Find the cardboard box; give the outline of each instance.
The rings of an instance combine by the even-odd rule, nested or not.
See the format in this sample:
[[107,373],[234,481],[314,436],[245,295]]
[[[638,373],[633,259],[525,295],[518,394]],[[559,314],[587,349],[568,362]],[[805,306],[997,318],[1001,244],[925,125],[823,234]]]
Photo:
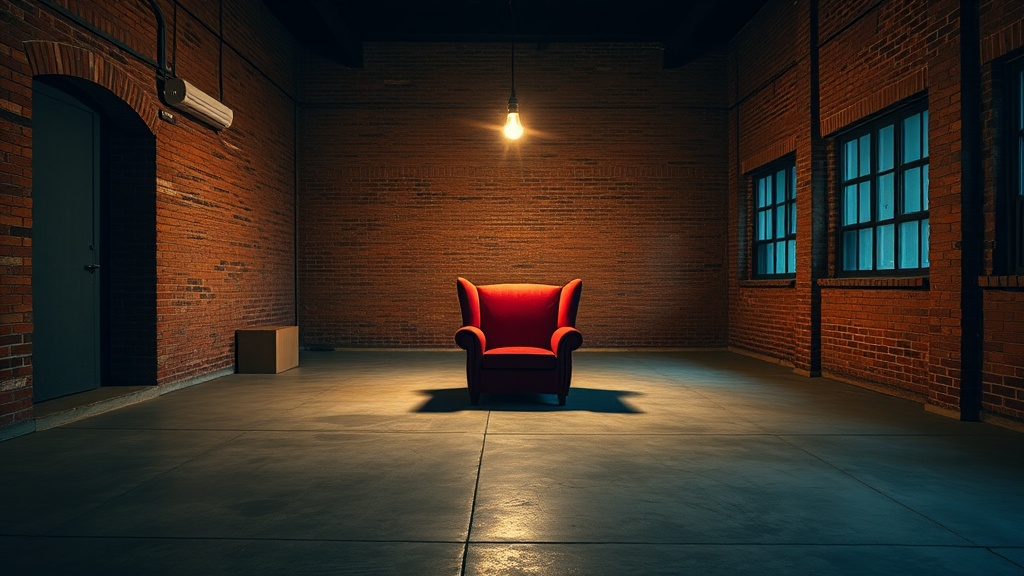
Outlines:
[[298,346],[298,326],[268,326],[236,330],[237,373],[246,373],[276,374],[298,366],[299,361]]

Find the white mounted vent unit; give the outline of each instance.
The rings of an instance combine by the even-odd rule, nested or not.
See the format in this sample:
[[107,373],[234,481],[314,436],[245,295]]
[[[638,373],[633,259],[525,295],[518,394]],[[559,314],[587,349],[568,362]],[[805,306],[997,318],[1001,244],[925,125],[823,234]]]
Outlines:
[[181,78],[170,78],[164,81],[163,97],[166,104],[187,112],[218,130],[227,129],[233,121],[233,111],[213,97],[205,93]]

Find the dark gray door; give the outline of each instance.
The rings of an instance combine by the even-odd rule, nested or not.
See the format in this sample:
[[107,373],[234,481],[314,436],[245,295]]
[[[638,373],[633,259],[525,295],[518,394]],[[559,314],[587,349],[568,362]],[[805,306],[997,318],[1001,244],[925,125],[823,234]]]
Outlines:
[[94,389],[99,386],[100,296],[99,243],[99,117],[92,109],[66,94],[36,81],[33,85],[33,263],[32,284],[34,325],[33,344],[34,402]]

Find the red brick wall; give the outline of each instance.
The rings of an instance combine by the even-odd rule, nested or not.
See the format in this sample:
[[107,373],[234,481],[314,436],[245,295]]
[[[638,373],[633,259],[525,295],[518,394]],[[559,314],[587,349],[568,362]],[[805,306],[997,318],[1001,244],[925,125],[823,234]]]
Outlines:
[[[798,3],[773,1],[731,42],[729,168],[730,283],[729,346],[791,363],[801,371],[807,341],[808,363],[814,370],[814,339],[801,338],[800,333],[815,334],[814,319],[817,313],[821,373],[918,399],[952,415],[974,400],[961,378],[977,378],[976,373],[961,374],[963,352],[981,355],[981,418],[1021,423],[1024,419],[1024,291],[1006,286],[1024,285],[1024,277],[1001,276],[998,254],[998,206],[1007,160],[1000,153],[1005,132],[999,68],[1008,57],[1024,54],[1024,4],[983,0],[980,6],[980,37],[984,79],[983,93],[984,225],[963,222],[963,158],[961,91],[960,39],[962,35],[959,2],[806,0]],[[931,159],[931,271],[925,282],[835,279],[836,190],[833,138],[843,130],[916,94],[929,98]],[[798,171],[798,274],[791,288],[750,280],[750,181],[747,172],[789,151],[796,151]],[[975,256],[962,254],[983,233],[983,283],[984,350],[972,352],[962,328],[974,308],[961,308],[976,288],[973,278],[962,278]],[[811,44],[793,46],[817,9],[817,68]],[[825,135],[825,148],[814,147],[815,133]],[[814,270],[819,252],[825,260],[820,272]],[[807,157],[822,149],[823,162]],[[820,189],[809,181],[824,180]],[[816,70],[818,84],[809,81]]]
[[831,375],[845,379],[850,378],[869,383],[898,395],[922,401],[926,398],[928,388],[929,302],[918,292],[903,290],[880,290],[829,288],[822,303],[822,347],[823,369]]
[[[809,124],[806,24],[805,8],[791,3],[776,2],[766,6],[734,40],[730,61],[730,127],[734,134],[730,151],[731,211],[738,216],[730,220],[732,245],[729,255],[730,262],[729,345],[790,364],[796,364],[802,355],[795,339],[794,320],[799,310],[795,281],[785,282],[751,280],[754,266],[753,227],[746,224],[753,211],[753,185],[750,173],[784,156],[796,154],[800,131]],[[798,177],[797,197],[806,196],[810,190],[808,179]],[[798,233],[798,251],[807,244],[803,235]],[[762,30],[772,30],[772,34],[762,34]]]
[[[1024,421],[1024,276],[1007,276],[1007,270],[997,245],[1004,240],[999,233],[1004,209],[1002,194],[1006,193],[1007,180],[1004,175],[1009,160],[1004,142],[1009,133],[1009,119],[1004,108],[1009,102],[1004,68],[1007,60],[1024,55],[1024,3],[989,0],[980,3],[980,19],[981,57],[983,65],[983,144],[985,171],[985,273],[990,276],[981,279],[984,287],[984,347],[982,393],[982,408],[988,414],[1017,421]],[[1016,284],[1016,289],[998,287]]]
[[498,44],[366,44],[364,70],[345,69],[319,59],[305,61],[300,129],[300,322],[303,343],[309,347],[394,346],[454,346],[452,337],[460,322],[454,279],[460,275],[480,284],[503,282],[564,283],[578,276],[585,281],[578,322],[587,346],[722,346],[725,342],[725,163],[724,58],[712,55],[680,69],[662,69],[662,51],[646,45],[552,45],[543,50],[521,45],[517,51],[516,89],[528,135],[510,147],[499,133],[509,95],[509,46]]
[[[883,2],[868,6],[852,6],[845,2],[827,1],[820,5],[820,92],[822,132],[828,135],[927,89],[919,72],[925,64],[925,44],[929,18],[927,2]],[[927,375],[927,354],[930,328],[928,320],[922,321],[921,312],[929,307],[929,291],[915,289],[878,289],[870,287],[824,287],[822,291],[822,371],[827,374],[890,386],[920,400],[925,398]],[[828,206],[837,206],[834,178],[829,177]],[[833,240],[830,246],[830,274],[835,272],[834,255],[837,249]],[[834,230],[837,222],[831,217],[829,229]]]
[[[589,346],[729,346],[791,364],[800,372],[823,373],[916,398],[950,413],[962,406],[963,297],[975,288],[960,248],[971,227],[961,220],[960,3],[953,0],[774,0],[733,40],[727,53],[712,54],[679,69],[662,70],[660,49],[644,45],[521,46],[517,52],[517,90],[529,134],[520,144],[508,146],[497,133],[508,96],[508,46],[485,44],[367,44],[364,69],[347,69],[303,52],[258,1],[159,0],[167,20],[170,58],[178,73],[235,110],[235,125],[219,134],[179,112],[175,126],[159,121],[154,69],[35,1],[0,0],[0,346],[0,428],[32,417],[31,185],[32,72],[71,74],[102,85],[140,114],[156,150],[154,181],[138,187],[152,198],[155,214],[152,306],[131,303],[128,314],[145,320],[118,325],[118,353],[143,361],[120,377],[168,383],[230,369],[234,362],[233,333],[239,327],[298,321],[307,347],[450,346],[459,318],[453,282],[459,274],[479,283],[514,281],[560,283],[581,276],[586,284],[578,322]],[[932,267],[928,282],[852,282],[835,277],[835,181],[830,137],[899,101],[927,93],[931,117]],[[980,3],[984,171],[983,330],[980,402],[984,419],[1024,423],[1024,298],[1024,278],[1006,275],[999,265],[999,204],[1005,167],[1000,72],[1007,59],[1024,53],[1024,5],[985,0]],[[790,152],[796,155],[798,179],[798,272],[791,286],[750,281],[749,171]],[[156,56],[155,23],[142,2],[63,0],[62,5],[153,60]],[[141,278],[126,277],[112,289],[130,297]],[[153,346],[132,346],[125,333],[151,334]],[[111,257],[146,260],[148,253],[125,251]],[[112,217],[130,220],[136,205]]]
[[[234,366],[234,330],[257,325],[295,323],[294,258],[294,168],[295,162],[294,81],[275,64],[282,54],[295,56],[292,40],[267,11],[254,9],[255,4],[238,0],[224,2],[223,47],[218,36],[219,22],[199,22],[196,17],[179,9],[179,16],[190,33],[179,32],[178,73],[220,99],[235,111],[232,127],[219,133],[181,116],[176,126],[162,125],[158,149],[157,212],[159,278],[158,295],[159,381],[177,381]],[[221,75],[208,73],[210,67]]]
[[985,311],[984,350],[982,393],[982,407],[987,413],[1018,421],[1024,421],[1024,328],[1024,299],[1020,291],[990,290],[985,293]]
[[[112,262],[144,262],[150,280],[124,275],[111,287],[112,309],[139,319],[112,323],[111,353],[130,357],[110,379],[119,383],[164,384],[232,368],[234,361],[234,330],[243,326],[295,322],[294,256],[295,196],[295,42],[260,3],[243,0],[160,0],[167,23],[168,58],[180,76],[234,109],[235,123],[221,134],[175,110],[175,125],[157,120],[158,100],[155,68],[40,3],[21,0],[0,0],[0,144],[0,378],[0,427],[32,418],[31,315],[31,131],[33,74],[64,74],[103,86],[110,97],[123,99],[140,116],[155,152],[155,174],[124,174],[110,193],[116,199],[135,194],[149,199],[135,206],[118,205],[111,217],[119,229],[130,230],[133,211],[149,205],[150,233],[155,245],[147,251],[114,250]],[[64,0],[62,6],[149,59],[157,59],[156,19],[143,2]],[[149,343],[135,346],[125,334],[141,334]]]

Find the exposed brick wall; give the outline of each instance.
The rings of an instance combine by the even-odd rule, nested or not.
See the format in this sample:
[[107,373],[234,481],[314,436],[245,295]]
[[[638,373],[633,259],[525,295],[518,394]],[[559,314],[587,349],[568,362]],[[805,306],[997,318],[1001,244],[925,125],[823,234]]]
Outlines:
[[[824,1],[820,8],[820,97],[822,132],[826,137],[926,90],[926,52],[923,48],[928,24],[927,2],[876,2],[871,5],[840,7],[846,2]],[[889,387],[922,401],[926,398],[927,366],[930,323],[921,321],[921,311],[929,308],[929,291],[914,289],[857,287],[853,289],[824,287],[821,296],[822,372],[833,376],[857,379]],[[829,171],[827,206],[838,207],[834,170]],[[838,251],[833,235],[829,233],[829,275],[836,273],[835,255]],[[837,210],[831,208],[828,229],[833,232],[837,227]],[[835,165],[835,155],[831,154],[830,168]]]
[[0,82],[0,146],[3,152],[3,161],[0,165],[0,410],[0,426],[6,426],[30,418],[32,413],[32,370],[31,366],[32,316],[31,268],[32,262],[31,159],[32,155],[31,108],[32,104],[27,56],[21,46],[11,37],[15,32],[9,28],[16,24],[29,31],[38,26],[39,18],[25,2],[7,6],[1,5],[4,49],[0,51],[0,60],[6,72]]
[[[746,224],[754,209],[750,172],[784,156],[797,153],[798,133],[809,123],[806,95],[808,91],[806,25],[801,5],[779,2],[768,5],[732,43],[730,125],[737,131],[731,166],[737,171],[730,176],[733,189],[730,199],[738,216],[732,223],[737,227],[730,236],[736,238],[735,249],[730,251],[729,345],[793,364],[799,355],[794,339],[793,320],[798,312],[795,282],[788,282],[781,288],[776,281],[749,281],[755,265],[753,251],[753,227]],[[809,190],[807,180],[798,178],[797,196],[806,195]],[[777,31],[768,35],[758,33],[765,28]],[[798,238],[798,247],[805,243]]]
[[[232,367],[236,327],[299,322],[307,347],[450,346],[459,317],[453,279],[461,274],[480,284],[511,281],[561,283],[580,276],[586,284],[578,321],[588,346],[729,346],[792,364],[798,372],[821,373],[880,388],[955,414],[965,402],[960,355],[965,348],[963,296],[978,288],[964,273],[973,263],[961,252],[974,223],[963,223],[959,5],[956,0],[776,0],[769,3],[728,47],[679,69],[663,70],[659,47],[635,44],[524,46],[517,50],[517,91],[529,135],[511,147],[498,134],[508,96],[508,46],[485,44],[366,44],[364,69],[347,69],[301,50],[260,3],[246,0],[158,0],[167,19],[169,59],[177,73],[235,110],[235,124],[220,134],[178,111],[176,125],[159,121],[154,69],[36,1],[0,0],[0,361],[0,427],[32,418],[31,163],[32,75],[48,73],[73,76],[102,86],[139,116],[155,152],[154,174],[122,170],[110,219],[121,238],[144,233],[146,211],[152,216],[152,249],[114,250],[110,260],[152,265],[151,276],[116,275],[109,296],[121,323],[109,323],[111,354],[126,358],[110,378],[119,383],[170,383]],[[834,136],[910,96],[927,94],[930,107],[932,266],[928,280],[852,282],[835,278],[836,185]],[[983,278],[984,345],[979,352],[982,417],[1024,423],[1024,291],[1017,276],[1005,276],[999,261],[1005,127],[1002,65],[1024,51],[1024,4],[985,0],[979,3],[984,167]],[[750,281],[750,171],[789,152],[796,155],[798,180],[798,273],[791,285]],[[60,4],[152,60],[156,59],[156,25],[144,2],[60,0]],[[145,148],[122,135],[123,166]],[[147,201],[128,202],[133,191]]]
[[822,304],[822,370],[828,375],[841,378],[851,378],[888,388],[895,394],[921,401],[926,400],[928,388],[928,374],[930,310],[926,292],[902,290],[837,289],[826,289]]
[[[826,119],[852,109],[849,121],[857,120],[888,106],[897,100],[883,101],[876,96],[891,86],[901,84],[927,66],[933,47],[929,46],[930,19],[932,7],[926,0],[888,1],[876,2],[874,6],[848,11],[842,7],[850,3],[843,0],[820,0],[820,28],[828,33],[820,37],[820,94],[821,116]],[[905,95],[893,94],[891,98],[899,98]],[[869,102],[874,105],[866,108],[864,102]],[[923,91],[925,86],[921,85],[916,91]]]
[[[0,404],[0,427],[32,418],[31,315],[31,160],[32,75],[53,74],[86,80],[139,116],[149,139],[133,143],[129,134],[107,143],[115,178],[109,178],[108,200],[113,204],[108,219],[115,245],[108,257],[112,267],[139,267],[133,274],[104,270],[111,279],[104,309],[119,317],[108,323],[107,384],[163,384],[231,368],[234,362],[234,330],[260,324],[295,323],[294,196],[296,43],[260,3],[241,0],[160,0],[167,27],[168,60],[178,74],[235,110],[235,124],[220,134],[178,110],[176,125],[157,121],[157,109],[166,108],[158,99],[155,68],[38,2],[0,0],[0,151]],[[156,21],[146,3],[109,0],[62,0],[61,6],[154,62],[157,58]],[[156,152],[146,164],[134,156],[147,148]],[[113,108],[101,108],[112,119]]]
[[[730,122],[736,149],[730,164],[730,225],[737,227],[731,244],[729,345],[799,365],[801,345],[780,345],[780,335],[806,329],[803,302],[820,312],[820,372],[884,389],[901,396],[917,399],[948,413],[970,410],[971,396],[964,388],[962,362],[968,336],[961,327],[973,308],[961,308],[964,295],[977,288],[963,279],[965,269],[982,257],[986,274],[998,274],[998,197],[1008,160],[999,155],[1006,132],[999,64],[1008,55],[1024,54],[1024,4],[991,1],[980,3],[980,49],[984,66],[983,92],[984,224],[963,222],[962,165],[961,53],[958,42],[963,35],[957,1],[817,1],[819,42],[818,118],[794,108],[800,94],[786,93],[816,88],[797,82],[787,86],[782,80],[803,55],[790,38],[778,38],[770,24],[784,12],[807,18],[792,2],[771,2],[731,44],[730,60],[736,68],[735,116]],[[931,269],[928,281],[836,281],[836,192],[834,139],[818,174],[808,160],[809,173],[798,170],[798,179],[819,177],[826,180],[821,200],[804,196],[798,204],[798,222],[808,222],[815,207],[825,206],[818,228],[827,232],[812,249],[825,248],[825,264],[819,280],[807,271],[811,263],[798,258],[798,277],[793,289],[760,287],[753,281],[740,282],[750,271],[750,179],[741,175],[786,146],[786,138],[794,134],[799,167],[810,151],[807,133],[791,125],[812,122],[827,137],[917,94],[929,96],[931,155]],[[995,287],[1016,286],[1015,278],[982,278],[988,288],[984,293],[984,348],[981,373],[982,416],[1022,421],[1024,329],[1019,321],[1024,313],[1024,298],[1020,289]],[[801,299],[802,278],[807,274],[820,289],[820,302]],[[977,253],[965,254],[969,234],[984,235],[985,244]],[[798,247],[812,243],[809,231],[799,229]],[[747,79],[741,64],[750,59],[759,64]]]
[[[264,324],[295,324],[294,296],[294,109],[293,80],[273,77],[254,65],[258,62],[273,62],[294,52],[293,41],[266,10],[254,10],[252,3],[224,2],[223,45],[219,36],[220,22],[199,21],[199,16],[179,7],[179,16],[190,28],[189,41],[180,30],[176,61],[177,74],[188,79],[195,77],[198,88],[218,97],[235,112],[232,126],[220,134],[180,114],[178,124],[161,126],[157,183],[158,276],[157,301],[160,382],[176,381],[231,367],[234,363],[234,330]],[[239,26],[237,22],[255,22],[251,28]],[[243,46],[260,52],[241,52]]]
[[[965,234],[984,234],[985,273],[998,274],[999,201],[1006,162],[1000,152],[1006,128],[1001,113],[1003,91],[999,66],[1006,57],[1024,53],[1024,4],[993,1],[980,2],[980,44],[985,82],[983,94],[985,221],[977,230],[963,223],[961,190],[960,23],[959,2],[806,0],[801,2],[771,2],[731,43],[729,154],[730,297],[729,344],[800,366],[804,345],[792,343],[803,330],[814,334],[813,313],[820,311],[820,368],[823,373],[920,400],[953,414],[972,399],[964,397],[960,358],[967,337],[961,327],[970,309],[961,309],[962,296],[975,288],[963,281]],[[836,230],[835,134],[916,94],[929,97],[931,160],[931,268],[928,281],[847,281],[835,278]],[[798,225],[819,218],[824,237],[809,228],[798,227],[798,274],[792,289],[743,280],[751,273],[750,179],[744,174],[788,148],[796,151],[798,170]],[[1021,345],[1024,292],[1014,287],[1016,277],[984,277],[984,340],[981,417],[1022,421],[1024,349]],[[792,41],[802,28],[798,20],[811,14],[799,7],[816,6],[818,15],[818,85],[808,83],[811,68],[801,64],[809,49]],[[819,131],[827,138],[822,161],[812,160],[814,134]],[[808,114],[806,99],[817,91],[819,115]],[[820,192],[802,184],[816,177],[826,181]],[[817,253],[826,260],[819,276],[812,271]],[[799,252],[810,243],[811,259],[801,259]],[[804,292],[805,277],[821,290]],[[797,23],[778,23],[788,15],[798,19]]]
[[498,132],[509,93],[509,47],[504,45],[366,44],[364,70],[345,69],[311,58],[304,72],[300,135],[300,323],[304,345],[315,347],[376,346],[454,346],[452,337],[460,322],[454,279],[461,275],[476,283],[529,282],[560,284],[581,276],[585,284],[578,320],[587,346],[720,346],[725,343],[724,222],[725,207],[724,58],[713,55],[680,69],[663,70],[661,51],[646,45],[553,45],[542,51],[526,46],[517,50],[516,89],[528,134],[518,145],[507,146]]
[[[1024,284],[1020,276],[1007,276],[1001,228],[1007,224],[1004,194],[1008,183],[1005,173],[1009,159],[1005,145],[1007,137],[1011,137],[1007,107],[1009,99],[1005,67],[1007,60],[1024,55],[1024,3],[992,1],[980,2],[980,31],[983,72],[983,134],[985,201],[984,206],[985,274],[990,276],[981,279],[984,287],[984,348],[982,386],[982,408],[986,414],[1019,422],[1024,420]],[[999,286],[1019,286],[1015,289],[995,288]]]
[[1014,292],[998,290],[988,290],[985,295],[984,355],[982,393],[982,407],[987,413],[1024,422],[1024,328],[1024,306],[1020,291]]
[[730,321],[729,342],[730,346],[748,350],[792,364],[794,360],[793,319],[797,309],[792,286],[779,288],[769,286],[750,286],[734,289],[730,301]]

